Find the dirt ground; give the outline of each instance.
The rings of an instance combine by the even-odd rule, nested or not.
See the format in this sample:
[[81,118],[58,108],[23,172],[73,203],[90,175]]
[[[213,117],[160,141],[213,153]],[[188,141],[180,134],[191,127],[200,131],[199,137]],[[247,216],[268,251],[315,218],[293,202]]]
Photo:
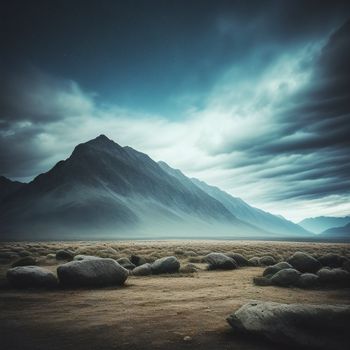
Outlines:
[[[39,290],[13,290],[3,282],[0,291],[0,347],[7,350],[48,349],[179,349],[252,349],[281,349],[263,339],[257,339],[235,333],[226,322],[226,317],[244,304],[256,300],[289,303],[338,304],[350,304],[350,289],[328,290],[305,290],[297,288],[262,287],[253,285],[253,277],[262,274],[263,268],[258,267],[248,267],[230,271],[202,271],[192,274],[181,274],[139,277],[130,276],[124,287],[113,288],[45,291]],[[169,253],[176,250],[182,264],[206,251],[238,251],[245,250],[257,255],[264,251],[278,255],[280,259],[286,254],[298,250],[320,253],[331,251],[346,254],[350,253],[350,245],[340,245],[307,243],[225,242],[154,242],[132,243],[124,242],[113,245],[120,254],[142,252]],[[3,245],[2,250],[31,249],[39,256],[43,254],[38,247],[43,247],[50,252],[60,247],[69,247],[76,250],[85,245],[91,250],[96,250],[98,245],[111,246],[111,243],[60,243],[31,244],[27,243]],[[41,264],[54,271],[58,262],[42,259]],[[2,264],[0,274],[3,279],[7,266]],[[188,335],[191,340],[184,340]],[[200,262],[198,266],[205,267]]]

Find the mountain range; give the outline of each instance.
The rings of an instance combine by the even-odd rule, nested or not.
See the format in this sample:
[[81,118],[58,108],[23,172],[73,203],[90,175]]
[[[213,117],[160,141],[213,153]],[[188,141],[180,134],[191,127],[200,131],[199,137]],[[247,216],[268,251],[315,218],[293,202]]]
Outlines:
[[5,239],[35,239],[134,238],[179,237],[183,238],[208,237],[212,238],[227,237],[278,237],[307,236],[312,234],[300,226],[280,217],[250,206],[241,199],[232,196],[216,187],[211,186],[199,180],[187,177],[179,170],[172,168],[164,162],[156,162],[147,155],[127,146],[122,147],[105,136],[101,135],[94,139],[76,146],[70,157],[57,163],[51,170],[38,176],[28,184],[23,184],[1,177],[0,186],[0,238]]
[[309,218],[305,219],[297,224],[301,226],[305,229],[311,232],[318,234],[330,229],[342,227],[350,223],[350,216],[341,217],[337,217],[319,216],[320,217]]

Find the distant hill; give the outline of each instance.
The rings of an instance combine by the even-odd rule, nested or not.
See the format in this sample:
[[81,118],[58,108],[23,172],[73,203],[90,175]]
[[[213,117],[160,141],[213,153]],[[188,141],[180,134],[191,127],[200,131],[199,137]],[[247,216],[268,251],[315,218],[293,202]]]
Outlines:
[[349,223],[350,223],[350,216],[340,217],[333,217],[321,216],[319,217],[309,218],[305,219],[298,223],[301,226],[307,230],[308,230],[317,234],[322,233],[322,232],[331,228],[342,227]]
[[331,228],[322,232],[320,236],[325,237],[323,238],[328,238],[337,239],[335,238],[341,239],[345,239],[350,240],[350,223],[348,223],[348,224],[342,227],[339,227]]
[[0,201],[1,201],[5,198],[11,194],[15,192],[24,186],[26,184],[16,181],[12,181],[9,179],[3,176],[0,176]]

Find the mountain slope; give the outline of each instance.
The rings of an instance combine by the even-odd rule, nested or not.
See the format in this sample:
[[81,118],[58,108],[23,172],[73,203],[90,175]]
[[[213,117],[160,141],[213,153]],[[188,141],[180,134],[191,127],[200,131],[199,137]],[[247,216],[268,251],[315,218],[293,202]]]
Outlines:
[[326,230],[320,234],[320,237],[325,238],[344,238],[342,239],[347,238],[345,239],[350,240],[350,223],[349,223],[344,226],[340,227],[329,228],[331,229]]
[[128,236],[137,233],[161,233],[165,236],[175,233],[190,236],[189,231],[204,233],[206,228],[213,235],[212,227],[230,234],[241,233],[259,235],[263,231],[238,219],[217,200],[195,186],[191,188],[181,181],[170,175],[148,156],[129,147],[122,147],[103,135],[77,146],[69,158],[59,162],[49,171],[36,177],[33,181],[10,196],[0,206],[0,222],[3,234],[21,238],[29,234],[33,238],[48,238],[59,237],[80,238],[87,236],[112,237]]
[[317,234],[329,229],[338,227],[342,227],[347,224],[350,223],[350,216],[342,217],[333,217],[322,216],[318,217],[310,218],[305,219],[298,223],[301,226],[307,230],[308,230]]
[[179,170],[172,168],[164,162],[159,162],[160,166],[171,175],[175,177],[184,184],[189,187],[191,184],[202,190],[220,202],[228,210],[239,219],[267,231],[290,236],[299,235],[310,235],[310,233],[299,226],[281,217],[273,215],[256,208],[252,207],[242,200],[242,199],[234,197],[216,187],[208,185],[204,182],[194,178],[190,179],[188,178]]
[[20,189],[22,187],[26,185],[26,184],[16,181],[12,181],[9,179],[3,176],[0,176],[0,201],[1,201],[8,196],[13,193]]

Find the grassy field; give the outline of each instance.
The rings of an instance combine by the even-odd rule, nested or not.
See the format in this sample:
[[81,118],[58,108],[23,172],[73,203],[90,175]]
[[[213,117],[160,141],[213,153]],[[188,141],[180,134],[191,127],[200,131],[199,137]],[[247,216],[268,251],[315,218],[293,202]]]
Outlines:
[[177,274],[140,277],[130,276],[124,287],[114,288],[66,290],[14,290],[7,285],[5,277],[10,261],[0,264],[0,342],[4,349],[164,349],[276,349],[280,348],[264,340],[241,336],[233,331],[226,322],[226,317],[247,302],[258,300],[293,303],[336,304],[350,304],[350,289],[305,290],[297,288],[261,287],[253,284],[253,277],[262,274],[263,267],[247,267],[229,271],[207,271],[201,257],[210,252],[238,252],[248,258],[270,255],[280,262],[297,251],[307,252],[316,257],[329,253],[335,253],[350,257],[350,244],[279,242],[229,241],[123,241],[119,242],[25,242],[1,244],[0,251],[22,255],[29,254],[37,259],[39,265],[54,271],[60,262],[53,257],[57,249],[70,249],[76,254],[85,254],[116,258],[128,257],[132,254],[143,256],[149,261],[165,256],[175,255],[183,265],[191,262],[202,268],[199,272],[188,274]]

